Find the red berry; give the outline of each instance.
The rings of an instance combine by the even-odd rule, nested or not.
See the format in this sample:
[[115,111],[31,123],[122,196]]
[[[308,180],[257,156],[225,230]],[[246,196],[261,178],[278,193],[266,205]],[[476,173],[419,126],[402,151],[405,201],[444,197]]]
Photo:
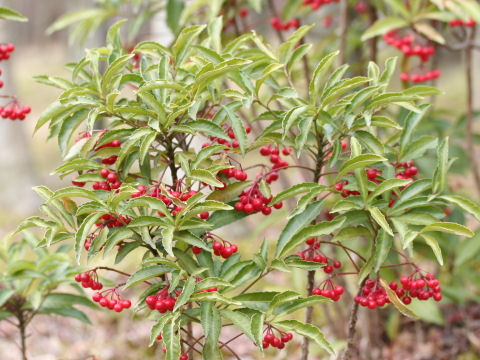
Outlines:
[[112,183],[116,182],[117,180],[117,175],[114,173],[109,173],[107,176],[107,180]]
[[336,287],[335,285],[334,292],[337,295],[342,295],[344,292],[344,288],[342,286],[338,285]]
[[249,203],[250,204],[246,204],[244,207],[244,211],[248,214],[252,213],[254,210],[254,209],[253,205]]
[[100,174],[103,178],[107,178],[110,173],[108,169],[104,168],[102,170],[101,168]]
[[192,248],[193,253],[198,255],[199,254],[202,252],[202,249],[198,247],[194,246]]
[[262,209],[262,213],[265,215],[270,215],[272,211],[271,207],[265,206]]
[[275,337],[274,336],[272,333],[267,333],[264,337],[264,341],[266,341],[268,343],[272,343]]

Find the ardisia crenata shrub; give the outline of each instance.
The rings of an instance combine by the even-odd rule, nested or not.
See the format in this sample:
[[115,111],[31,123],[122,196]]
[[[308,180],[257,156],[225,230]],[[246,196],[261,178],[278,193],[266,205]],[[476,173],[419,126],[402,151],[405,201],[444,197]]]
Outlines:
[[[37,247],[74,245],[77,261],[85,266],[75,274],[63,270],[97,305],[115,312],[132,312],[152,323],[151,344],[160,343],[168,360],[240,358],[232,341],[243,335],[268,358],[277,358],[277,352],[292,343],[303,344],[294,354],[303,360],[310,358],[310,342],[328,354],[342,353],[345,360],[352,356],[358,309],[395,308],[407,317],[418,317],[411,309],[411,301],[442,301],[442,283],[414,259],[436,259],[442,266],[445,236],[472,237],[472,231],[448,218],[452,204],[480,220],[480,207],[470,199],[449,193],[447,175],[453,161],[449,155],[448,140],[418,131],[430,108],[423,98],[441,93],[431,86],[408,86],[437,78],[441,73],[427,66],[437,52],[431,41],[443,42],[431,25],[471,29],[475,24],[467,19],[469,0],[444,9],[441,1],[377,4],[380,17],[363,35],[364,40],[382,36],[386,43],[401,51],[402,92],[389,86],[396,68],[397,58],[388,58],[382,67],[373,61],[350,76],[344,49],[322,54],[305,38],[312,26],[301,26],[300,18],[338,1],[287,1],[282,11],[269,2],[268,21],[282,43],[278,47],[256,33],[248,15],[261,9],[262,1],[224,3],[216,0],[202,13],[202,4],[185,7],[183,1],[168,1],[167,24],[178,35],[169,47],[153,41],[137,42],[139,28],[161,9],[148,0],[148,10],[129,24],[127,39],[119,34],[124,20],[110,27],[105,47],[90,49],[82,60],[66,65],[72,76],[67,79],[39,75],[37,81],[62,89],[60,96],[39,118],[36,129],[48,125],[50,138],[57,140],[64,162],[53,172],[73,184],[56,192],[41,186],[34,189],[47,202],[40,208],[45,217],[29,217],[17,230],[36,227],[44,230]],[[340,307],[342,302],[351,302],[346,349],[326,338],[313,321],[314,307],[328,302]],[[49,28],[53,32],[81,20],[73,34],[81,39],[110,17],[120,14],[125,4],[139,5],[139,1],[110,1],[89,12],[94,18],[66,15]],[[279,238],[262,240],[252,236],[246,250],[220,229],[255,218],[256,224],[287,209],[286,219],[273,223]],[[259,286],[268,275],[303,272],[306,286],[302,293],[277,283],[273,292]],[[77,302],[64,297],[60,313],[83,318],[71,306]],[[361,18],[371,11],[371,5],[358,0],[353,6]],[[418,164],[426,155],[434,159],[431,172],[420,172]],[[126,262],[137,264],[133,273],[128,273]],[[100,255],[113,264],[98,266]],[[327,29],[333,21],[331,15],[322,21]],[[233,323],[238,335],[226,337]],[[204,18],[207,25],[186,26]],[[125,279],[112,285],[108,277]],[[293,178],[297,185],[285,185]],[[477,18],[477,7],[470,7]]]
[[[14,121],[15,120],[24,120],[31,111],[30,105],[22,105],[16,97],[11,95],[0,95],[0,117]],[[25,17],[18,13],[8,8],[0,7],[0,20],[23,21],[28,21]],[[0,43],[0,62],[9,60],[15,49],[15,45],[12,43]],[[0,68],[0,88],[3,88],[5,82],[1,79],[2,71]]]
[[[332,355],[335,350],[319,328],[311,323],[313,308],[323,302],[342,301],[344,276],[356,276],[360,289],[354,299],[350,326],[354,329],[358,305],[372,309],[391,305],[407,316],[416,316],[408,307],[412,299],[440,301],[442,297],[439,280],[413,263],[414,244],[426,243],[440,264],[444,261],[436,237],[443,233],[470,237],[474,233],[460,224],[444,221],[444,209],[453,202],[479,217],[474,204],[467,199],[446,194],[449,159],[447,139],[416,138],[415,130],[429,106],[420,103],[423,96],[438,94],[436,89],[424,86],[411,87],[399,92],[389,92],[389,82],[395,69],[396,58],[389,58],[382,69],[371,61],[365,76],[347,77],[348,65],[334,66],[338,51],[317,60],[307,92],[291,73],[309,49],[296,46],[311,27],[301,26],[276,50],[253,32],[221,45],[222,19],[218,17],[209,24],[184,28],[169,48],[155,42],[140,42],[130,54],[123,48],[119,33],[123,21],[116,23],[108,33],[106,47],[88,50],[85,58],[68,66],[72,73],[71,79],[40,77],[41,81],[64,89],[60,97],[40,116],[36,129],[48,125],[51,137],[56,138],[65,161],[53,173],[72,179],[72,186],[53,191],[41,186],[35,189],[45,200],[45,220],[36,217],[25,220],[20,229],[35,225],[46,230],[39,245],[75,244],[76,260],[92,263],[99,254],[116,256],[112,266],[88,266],[74,277],[99,305],[117,312],[134,311],[152,320],[151,342],[162,341],[167,359],[220,359],[224,350],[239,358],[229,339],[220,338],[224,327],[231,323],[263,352],[271,346],[281,350],[291,342],[304,341],[304,358],[308,357],[309,339]],[[230,239],[218,234],[218,229],[251,216],[264,217],[285,206],[283,202],[298,196],[284,223],[278,224],[279,237],[273,241],[258,242],[255,256],[247,258]],[[259,291],[254,284],[272,272],[288,272],[295,268],[303,269],[308,280],[304,294],[286,288],[278,291]],[[433,147],[437,152],[437,166],[432,174],[419,174],[414,161]],[[305,181],[277,192],[270,186],[291,172],[301,170]],[[134,274],[123,273],[122,260],[136,254],[135,249],[144,253]],[[105,288],[98,276],[108,277],[109,272],[122,273],[125,281]],[[336,247],[350,259],[344,264],[333,256]],[[293,320],[291,315],[306,308],[306,321]],[[392,268],[398,279],[387,283],[383,273],[392,278]],[[392,116],[392,106],[408,109]],[[251,128],[264,123],[260,134]]]

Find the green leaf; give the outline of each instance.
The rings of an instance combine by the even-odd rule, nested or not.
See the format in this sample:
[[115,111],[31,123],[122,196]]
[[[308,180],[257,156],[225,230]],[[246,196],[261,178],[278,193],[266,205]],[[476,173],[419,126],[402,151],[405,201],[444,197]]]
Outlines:
[[437,241],[434,237],[427,234],[421,234],[421,235],[424,239],[426,243],[433,251],[435,255],[440,266],[443,266],[443,261],[442,252],[440,247]]
[[214,154],[219,152],[227,148],[226,146],[217,144],[218,145],[211,145],[201,149],[196,156],[194,160],[191,164],[191,168],[194,169],[198,167],[203,161],[209,158]]
[[449,158],[448,152],[449,148],[448,143],[448,136],[442,142],[438,150],[438,158],[437,167],[434,174],[433,181],[433,189],[432,189],[434,193],[438,193],[442,192],[445,188],[447,183],[448,161],[448,156]]
[[0,289],[0,307],[2,307],[10,298],[16,292],[12,289],[4,288],[5,289]]
[[89,111],[89,109],[81,109],[65,119],[62,123],[60,129],[58,136],[58,144],[62,154],[62,156],[65,156],[67,148],[68,143],[72,136],[74,132],[86,118]]
[[325,338],[324,334],[315,326],[311,324],[305,324],[296,320],[285,320],[272,323],[275,324],[274,325],[289,331],[292,331],[313,341],[325,350],[331,355],[335,355],[335,351],[328,341]]
[[201,119],[191,122],[188,123],[188,126],[199,132],[205,133],[207,135],[213,136],[226,140],[231,140],[228,136],[228,135],[223,128],[211,121]]
[[200,314],[201,322],[206,339],[203,349],[203,358],[208,359],[217,360],[221,360],[222,356],[221,352],[218,347],[218,339],[221,331],[222,323],[219,310],[216,308],[214,303],[209,301],[200,303]]
[[51,308],[43,307],[37,312],[40,314],[54,314],[66,317],[74,318],[88,324],[92,324],[91,323],[86,315],[81,311],[71,307],[55,307]]
[[189,277],[187,281],[186,281],[181,293],[176,302],[173,312],[177,311],[179,308],[188,302],[195,289],[196,281],[195,277]]
[[168,226],[163,229],[162,230],[162,244],[167,253],[171,256],[174,257],[172,246],[173,241],[174,229],[173,224],[172,226]]
[[419,107],[420,112],[415,112],[411,111],[408,115],[405,121],[404,130],[402,133],[400,140],[400,153],[403,153],[405,148],[411,143],[412,136],[414,131],[428,109],[431,105],[425,104]]
[[275,295],[271,302],[269,306],[269,309],[267,313],[267,317],[269,315],[279,306],[286,303],[291,303],[291,302],[300,298],[300,294],[297,294],[299,293],[293,291],[287,290],[287,291],[279,293],[280,294]]
[[229,320],[244,334],[254,342],[255,342],[254,336],[251,330],[251,321],[249,317],[239,311],[234,311],[227,309],[223,309],[225,310],[221,310],[221,316]]
[[284,316],[297,311],[304,308],[316,305],[322,303],[331,302],[331,300],[322,296],[315,295],[309,297],[297,299],[287,303],[285,303],[277,307],[272,313],[276,316]]
[[19,13],[11,9],[3,7],[0,7],[0,19],[14,21],[26,22],[28,19]]
[[171,31],[175,34],[179,29],[181,25],[180,21],[183,10],[185,6],[185,2],[182,0],[168,0],[167,7],[167,11],[166,20],[167,24]]
[[315,104],[318,94],[319,96],[319,91],[325,75],[330,68],[333,64],[339,53],[339,51],[336,51],[329,54],[322,58],[315,68],[313,74],[312,79],[309,85],[309,92],[310,104]]
[[375,188],[368,197],[367,199],[367,203],[369,203],[377,197],[382,194],[393,189],[405,186],[409,184],[411,182],[408,180],[406,180],[394,178],[395,179],[386,179]]
[[97,223],[99,218],[104,214],[101,213],[92,213],[86,217],[78,229],[75,236],[75,246],[76,258],[77,262],[80,262],[81,253],[84,246],[85,241],[90,232],[91,228]]
[[164,274],[175,270],[174,268],[167,266],[159,265],[157,266],[152,266],[141,269],[134,273],[130,277],[125,285],[125,289],[129,288],[135,285],[153,278],[158,277]]
[[168,217],[171,217],[169,212],[164,202],[160,199],[148,196],[143,196],[141,197],[135,198],[129,201],[128,204],[129,208],[136,207],[144,207],[162,212],[164,214]]
[[183,29],[172,46],[172,52],[173,50],[175,64],[178,66],[182,65],[188,53],[191,49],[193,43],[204,29],[206,28],[206,25],[197,25],[189,27]]
[[263,335],[264,321],[265,319],[264,314],[259,313],[255,313],[251,318],[251,332],[254,338],[254,340],[259,349],[263,352]]
[[195,246],[201,248],[206,251],[211,252],[211,250],[205,242],[201,239],[195,235],[188,231],[178,231],[180,232],[175,232],[174,238],[175,240],[184,242],[190,245]]
[[460,207],[462,209],[470,214],[478,220],[476,221],[480,221],[480,207],[477,203],[470,199],[463,196],[457,195],[444,195],[446,196],[441,196],[441,198]]
[[343,217],[338,217],[331,221],[322,222],[312,225],[306,227],[294,234],[290,240],[285,245],[279,253],[277,257],[281,257],[293,250],[298,246],[305,242],[308,238],[321,236],[330,234],[341,227],[344,222],[347,218]]
[[418,319],[418,316],[405,305],[403,303],[398,297],[395,291],[391,289],[390,288],[386,281],[382,279],[380,279],[381,284],[387,293],[388,296],[391,302],[399,312],[408,317],[414,319]]
[[71,187],[64,188],[59,190],[54,193],[50,200],[73,197],[84,198],[92,200],[98,201],[99,199],[98,195],[93,191],[81,188],[75,186],[71,186]]
[[227,305],[233,305],[231,306],[237,305],[241,305],[241,303],[232,299],[226,297],[218,292],[203,292],[201,293],[196,293],[191,296],[191,301],[196,301],[201,302],[206,301],[210,301]]
[[246,151],[247,145],[247,134],[245,128],[242,121],[238,115],[231,110],[229,106],[222,105],[222,108],[226,113],[230,121],[235,137],[239,144],[240,150],[244,156]]
[[387,159],[381,156],[372,154],[362,154],[364,155],[359,155],[345,162],[340,169],[338,174],[336,178],[336,183],[343,176],[348,173],[356,169],[361,169],[373,164],[380,162],[387,161]]
[[92,308],[97,308],[97,305],[91,301],[87,297],[72,294],[64,293],[51,293],[45,298],[42,306],[47,308],[60,307],[64,307],[76,305],[81,305],[86,306]]
[[173,318],[166,322],[162,333],[163,339],[166,349],[166,355],[165,360],[178,360],[181,354],[181,346],[180,342],[181,334],[178,330],[179,326],[177,323],[177,317],[173,317]]
[[240,193],[251,184],[251,181],[246,181],[242,182],[238,181],[231,184],[229,184],[223,189],[214,191],[208,195],[207,200],[214,200],[227,203],[237,198]]
[[422,137],[414,141],[405,148],[402,153],[400,158],[400,162],[415,159],[422,157],[427,150],[437,147],[437,138],[432,136],[422,136]]
[[370,213],[372,217],[379,226],[389,234],[389,235],[394,236],[393,232],[384,215],[377,207],[369,207],[368,210]]
[[378,272],[386,259],[389,253],[393,243],[393,237],[388,235],[385,231],[381,230],[378,233],[375,243],[374,267],[374,272]]
[[377,36],[385,34],[392,30],[408,26],[408,22],[400,17],[396,17],[390,16],[391,17],[386,17],[376,21],[370,28],[365,31],[361,38],[363,42],[364,41]]
[[193,179],[207,184],[212,186],[219,187],[223,187],[223,183],[216,178],[212,173],[206,170],[200,169],[193,169],[189,177]]
[[443,36],[436,30],[432,26],[425,22],[417,22],[413,24],[413,26],[416,31],[425,36],[427,39],[431,40],[440,44],[445,44],[445,40]]
[[152,346],[157,340],[158,335],[161,334],[166,323],[172,318],[174,314],[172,312],[168,312],[164,314],[163,314],[156,324],[152,327],[149,346]]
[[429,225],[423,228],[421,232],[423,233],[431,231],[436,231],[441,232],[448,233],[461,236],[471,237],[475,234],[471,230],[464,226],[456,223],[448,222],[438,222]]
[[280,235],[278,240],[277,245],[275,256],[276,258],[280,257],[280,254],[284,252],[284,248],[291,240],[296,233],[314,220],[320,213],[323,207],[323,201],[317,201],[319,202],[314,202],[308,206],[304,212],[290,219]]
[[324,189],[324,190],[328,189],[328,187],[323,185],[320,185],[316,183],[311,183],[305,182],[307,183],[301,183],[293,186],[279,193],[272,199],[271,203],[274,204],[292,197],[303,193],[308,192],[314,189]]

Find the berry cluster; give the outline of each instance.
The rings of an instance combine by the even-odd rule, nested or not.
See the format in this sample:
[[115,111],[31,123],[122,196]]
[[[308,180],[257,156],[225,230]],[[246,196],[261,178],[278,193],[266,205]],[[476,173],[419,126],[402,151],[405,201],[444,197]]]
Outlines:
[[214,241],[212,245],[212,249],[213,249],[215,255],[223,257],[224,259],[228,259],[231,256],[238,251],[238,249],[237,245],[224,242],[224,243],[218,241]]
[[148,307],[152,310],[156,310],[160,313],[165,313],[168,311],[173,311],[176,302],[179,295],[180,295],[181,291],[175,291],[175,296],[170,295],[168,291],[168,286],[158,292],[155,296],[147,296],[145,300]]
[[[4,106],[0,106],[0,116],[5,119],[9,119],[13,121],[18,119],[19,120],[24,120],[27,114],[31,113],[31,107],[26,105],[22,106],[18,106],[18,102],[15,98],[12,102]],[[0,79],[0,89],[3,85],[3,83]],[[1,75],[1,70],[0,73]]]
[[[100,146],[97,146],[102,137],[106,134],[107,130],[102,130],[101,129],[102,133],[100,137],[97,141],[93,150],[96,152],[104,148],[107,148],[112,147],[116,148],[121,146],[121,141],[117,139],[113,140],[110,142]],[[107,165],[113,165],[116,161],[118,156],[114,155],[107,158],[105,158],[101,159],[102,164]],[[81,140],[86,138],[87,139],[91,137],[93,135],[89,132],[87,131],[83,133],[78,137],[75,140],[75,142],[79,142]]]
[[[394,163],[395,166],[397,170],[396,173],[396,178],[405,179],[413,181],[413,176],[417,175],[418,173],[418,169],[415,165],[414,167],[414,163],[411,159],[410,161],[399,163],[398,164]],[[398,171],[398,169],[403,169],[401,168],[405,169],[402,171]]]
[[367,279],[364,286],[361,291],[360,295],[355,296],[354,301],[364,307],[368,307],[370,309],[374,309],[377,307],[381,307],[390,302],[390,300],[384,288],[380,284],[379,280]]
[[101,284],[98,280],[98,276],[96,272],[96,270],[92,270],[76,275],[75,276],[75,281],[81,283],[82,287],[85,288],[90,288],[93,290],[100,290],[103,288],[103,284]]
[[431,56],[435,54],[435,48],[431,46],[423,46],[414,42],[414,37],[410,34],[406,35],[402,37],[397,37],[397,33],[395,30],[389,32],[383,36],[384,41],[388,44],[395,47],[402,52],[405,56],[409,57],[414,56],[418,56],[422,62],[427,62]]
[[[259,189],[257,181],[252,187],[244,191],[240,194],[239,201],[235,205],[235,209],[238,211],[243,211],[248,214],[255,212],[261,212],[265,215],[270,215],[272,211],[272,207],[269,205],[273,197],[268,198],[263,195]],[[272,205],[276,209],[280,209],[283,205],[282,201]]]
[[412,81],[410,82],[416,83],[420,83],[432,80],[438,78],[441,74],[439,70],[432,70],[422,74],[415,73],[410,75],[408,73],[404,72],[400,74],[400,79],[405,82]]
[[94,190],[101,190],[99,189],[110,191],[119,189],[122,183],[118,180],[118,177],[116,173],[112,172],[105,168],[104,168],[100,170],[100,175],[107,180],[100,182],[94,182],[92,186]]
[[97,302],[101,306],[117,312],[121,312],[122,310],[127,309],[131,307],[131,301],[122,298],[118,292],[118,286],[113,288],[109,289],[99,292],[94,293],[92,297],[93,301]]
[[219,172],[223,174],[228,178],[234,178],[239,181],[244,181],[248,178],[248,174],[241,169],[231,168],[227,168],[229,169],[224,169]]
[[[272,170],[279,169],[287,168],[289,165],[289,163],[281,158],[280,153],[280,149],[277,147],[272,147],[269,145],[265,145],[260,148],[260,154],[263,156],[269,156],[269,160],[273,165]],[[278,179],[278,174],[273,177],[271,173],[270,176],[265,177],[268,184]],[[285,147],[282,151],[283,156],[289,156],[292,150],[291,147]]]
[[342,197],[355,196],[360,195],[360,192],[355,190],[350,190],[344,187],[349,184],[348,180],[341,180],[339,183],[335,184],[335,189],[340,192]]
[[[186,189],[183,191],[179,188],[180,184],[174,191],[174,189],[166,190],[166,195],[162,194],[162,190],[160,188],[160,183],[153,186],[147,187],[141,185],[137,187],[138,192],[131,195],[131,198],[139,197],[144,195],[157,198],[163,201],[174,217],[184,208],[181,206],[177,205],[173,202],[172,198],[178,199],[185,202],[191,197],[197,194],[198,192],[194,190],[190,190]],[[208,212],[205,212],[198,215],[202,219],[206,219],[210,216]],[[162,217],[166,215],[159,211],[158,214]]]
[[316,238],[309,238],[305,243],[309,246],[301,252],[297,252],[296,255],[300,256],[302,260],[321,263],[326,265],[322,267],[324,272],[328,274],[333,273],[334,269],[338,269],[343,265],[340,261],[332,259],[328,257],[320,250],[321,244]]
[[303,0],[303,5],[310,6],[312,10],[316,10],[325,5],[330,3],[339,2],[339,0]]
[[105,214],[100,217],[101,221],[95,224],[99,227],[103,227],[106,226],[109,228],[119,227],[129,223],[131,222],[131,218],[126,217],[124,216],[116,217],[109,214]]
[[[414,166],[414,164],[412,160],[409,161],[400,163],[393,163],[396,169],[396,174],[395,176],[396,178],[408,180],[412,182],[414,181],[413,177],[418,174],[418,170],[416,166]],[[389,202],[389,207],[393,206],[398,196],[394,193],[392,193],[391,198]],[[400,189],[402,190],[407,186],[405,186]]]
[[231,256],[238,251],[238,249],[237,245],[233,244],[230,243],[223,240],[221,241],[215,241],[217,240],[213,241],[212,248],[216,256],[220,256],[225,259],[227,259]]
[[300,24],[298,19],[293,19],[284,23],[280,18],[276,17],[272,17],[270,20],[271,25],[275,30],[280,31],[285,31],[290,29],[291,28],[297,28],[301,25]]
[[459,19],[455,19],[450,21],[449,24],[450,27],[456,27],[461,26],[470,27],[474,27],[476,24],[475,20],[472,18],[471,18],[466,22],[462,21],[464,20]]
[[[89,250],[101,229],[105,227],[112,228],[123,226],[131,222],[132,219],[124,216],[116,217],[109,214],[105,214],[100,217],[100,221],[96,223],[97,229],[88,236],[84,244],[85,250],[89,251]],[[123,245],[123,241],[117,244],[119,250]]]
[[15,49],[15,45],[11,43],[7,43],[9,44],[4,44],[0,45],[0,61],[7,60],[9,59],[11,54]]
[[[228,135],[231,140],[232,138],[232,142],[229,142],[225,139],[212,136],[211,135],[210,139],[212,142],[216,142],[219,144],[224,145],[231,148],[237,148],[239,147],[239,143],[236,137],[232,128],[233,127],[226,127],[226,130]],[[246,133],[249,134],[251,131],[251,127],[248,125],[246,125],[245,128]],[[202,149],[213,144],[209,142],[205,142],[202,146]]]
[[419,270],[416,270],[415,273],[408,277],[406,276],[401,277],[400,281],[401,287],[394,281],[390,282],[389,287],[396,292],[397,296],[402,299],[402,302],[407,305],[411,303],[411,298],[417,298],[420,300],[427,300],[432,297],[437,302],[442,299],[441,288],[438,281],[433,273],[428,273],[423,276]]
[[270,346],[274,347],[278,349],[283,349],[285,346],[285,344],[293,339],[293,334],[291,333],[284,333],[277,329],[274,329],[280,334],[278,335],[280,336],[276,337],[273,331],[273,327],[269,326],[266,328],[266,332],[263,339],[263,343],[262,344],[264,349],[268,348]]
[[312,294],[314,295],[318,295],[323,296],[329,298],[335,302],[339,300],[341,296],[344,292],[344,288],[340,285],[334,285],[331,279],[326,279],[323,283],[323,284],[322,288],[318,287],[313,289]]

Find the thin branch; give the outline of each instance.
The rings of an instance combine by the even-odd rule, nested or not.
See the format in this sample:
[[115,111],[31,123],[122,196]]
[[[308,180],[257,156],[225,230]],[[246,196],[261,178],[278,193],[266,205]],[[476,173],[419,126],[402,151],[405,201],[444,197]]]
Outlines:
[[[352,354],[354,347],[356,329],[356,325],[358,320],[358,312],[359,304],[353,300],[348,326],[347,346],[342,356],[341,360],[352,360]],[[365,278],[360,285],[359,290],[357,294],[359,296],[361,295],[362,289],[365,283],[367,278]]]

